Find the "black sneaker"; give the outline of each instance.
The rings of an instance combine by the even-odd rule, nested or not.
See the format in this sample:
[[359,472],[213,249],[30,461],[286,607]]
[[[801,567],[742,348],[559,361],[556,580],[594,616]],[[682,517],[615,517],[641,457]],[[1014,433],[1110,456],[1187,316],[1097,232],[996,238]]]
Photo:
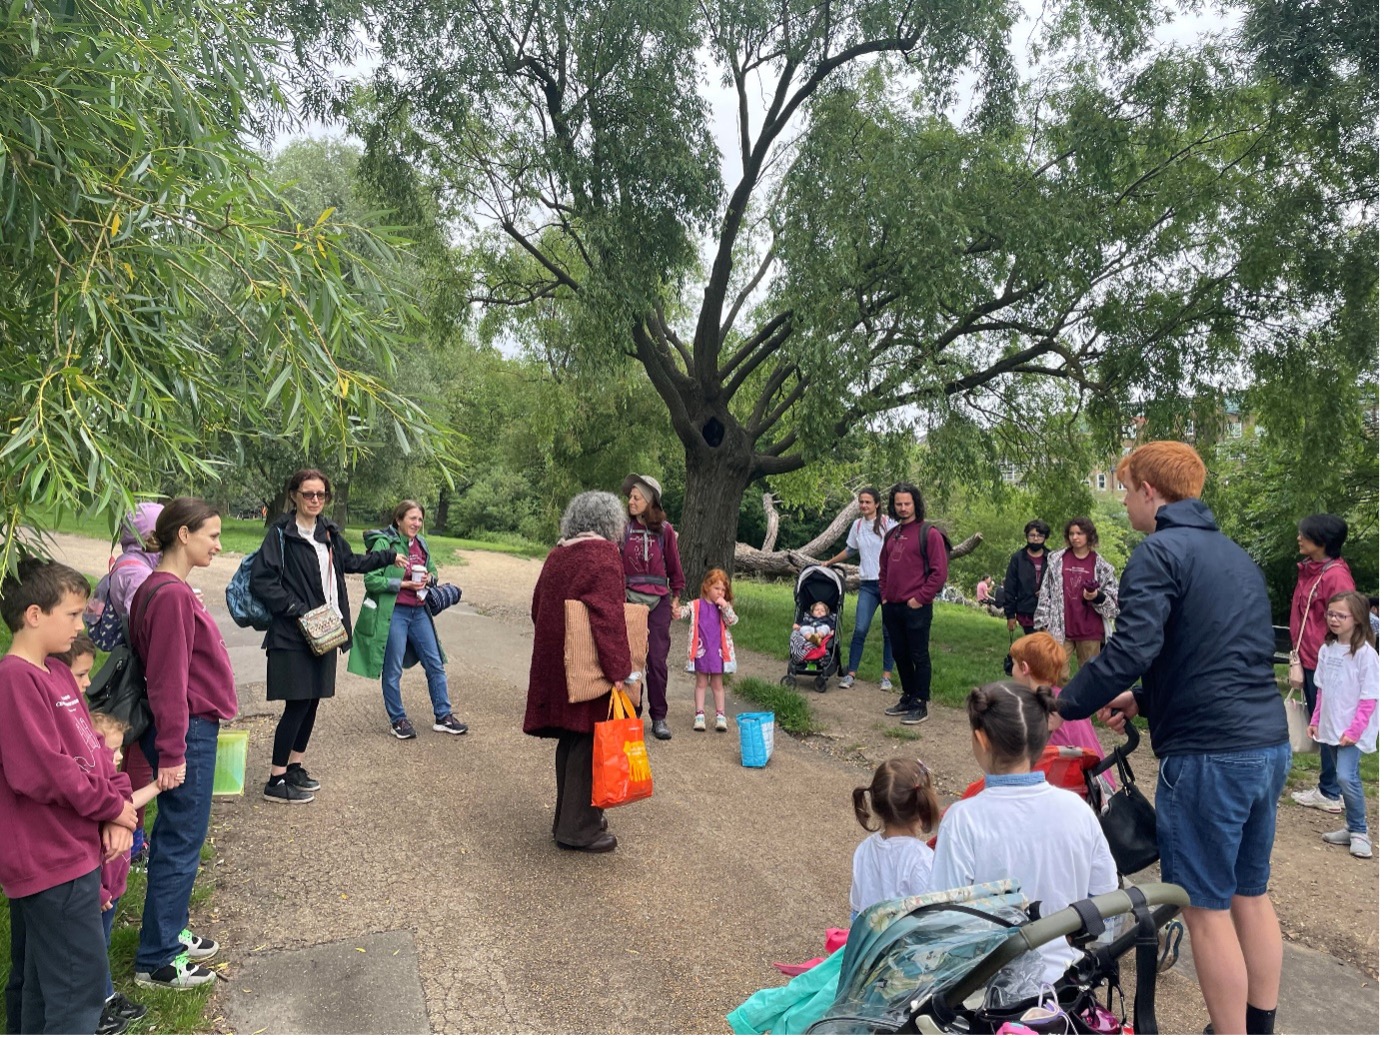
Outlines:
[[900,718],[901,722],[906,725],[914,725],[922,723],[928,718],[928,706],[926,701],[913,707]]
[[884,715],[896,717],[905,715],[910,712],[911,707],[905,698],[901,698],[898,703],[884,710]]
[[391,723],[391,733],[397,738],[401,740],[416,739],[417,733],[410,721],[405,717],[397,721]]
[[457,720],[452,713],[434,720],[433,730],[439,732],[455,735],[465,734],[468,730],[468,726],[464,723]]
[[272,802],[283,804],[303,804],[311,802],[314,798],[314,794],[309,791],[295,787],[288,782],[286,776],[276,776],[266,783],[263,793],[264,798]]
[[286,781],[297,789],[312,792],[320,789],[321,785],[319,781],[311,777],[300,764],[289,764],[286,776]]
[[152,972],[136,972],[135,981],[137,985],[147,987],[158,987],[184,990],[214,982],[217,976],[213,971],[203,966],[190,963],[185,954],[178,954],[171,963]]
[[132,1021],[123,1017],[113,1010],[111,1003],[107,1002],[103,1008],[95,1031],[95,1035],[113,1035],[123,1033]]
[[107,1002],[105,1008],[114,1012],[127,1020],[139,1019],[146,1015],[148,1009],[143,1005],[132,1001],[117,991]]

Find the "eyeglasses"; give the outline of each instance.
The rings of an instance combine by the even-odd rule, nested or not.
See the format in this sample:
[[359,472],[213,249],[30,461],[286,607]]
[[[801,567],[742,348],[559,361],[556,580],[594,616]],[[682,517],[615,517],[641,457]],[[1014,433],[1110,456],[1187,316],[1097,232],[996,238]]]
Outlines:
[[328,499],[330,495],[325,491],[299,491],[299,495],[306,500],[324,500]]
[[1329,611],[1325,615],[1327,619],[1344,620],[1352,619],[1352,614]]

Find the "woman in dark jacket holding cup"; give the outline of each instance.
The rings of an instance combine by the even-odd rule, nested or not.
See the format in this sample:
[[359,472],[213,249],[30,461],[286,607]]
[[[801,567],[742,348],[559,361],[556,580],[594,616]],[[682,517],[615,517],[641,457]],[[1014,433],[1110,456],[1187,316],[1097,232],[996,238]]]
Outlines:
[[284,700],[286,708],[275,732],[270,776],[263,793],[270,802],[292,804],[311,802],[320,785],[303,767],[304,755],[313,730],[319,699],[334,696],[337,663],[335,651],[316,656],[300,627],[298,618],[326,604],[345,627],[346,641],[338,650],[345,653],[350,648],[351,621],[344,574],[369,572],[393,565],[407,567],[409,558],[392,550],[354,554],[337,526],[321,516],[332,495],[328,478],[317,469],[302,469],[292,475],[287,487],[291,510],[270,526],[251,570],[251,590],[273,616],[262,646],[267,652],[267,700]]
[[569,703],[566,673],[566,601],[577,600],[586,606],[601,672],[610,684],[636,685],[640,676],[633,674],[625,617],[624,571],[617,545],[626,524],[621,501],[607,492],[590,491],[577,495],[566,508],[560,524],[560,541],[547,556],[534,590],[531,612],[535,630],[524,729],[525,734],[557,740],[555,764],[557,791],[552,831],[555,842],[564,849],[598,853],[615,850],[617,838],[606,831],[605,812],[592,806],[594,724],[607,718],[610,708],[610,693],[586,702]]
[[620,540],[627,601],[646,605],[650,610],[648,629],[647,689],[653,736],[661,740],[671,739],[671,732],[667,724],[667,659],[670,648],[670,624],[685,586],[685,579],[680,560],[676,534],[663,509],[660,483],[651,476],[630,474],[622,484],[622,492],[627,499],[629,517]]

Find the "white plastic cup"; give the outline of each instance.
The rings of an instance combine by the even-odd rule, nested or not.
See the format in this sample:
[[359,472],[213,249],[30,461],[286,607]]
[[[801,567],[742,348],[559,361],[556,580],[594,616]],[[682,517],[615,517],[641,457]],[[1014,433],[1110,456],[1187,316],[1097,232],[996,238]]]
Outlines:
[[422,583],[426,581],[428,576],[426,566],[414,565],[411,572],[413,582]]

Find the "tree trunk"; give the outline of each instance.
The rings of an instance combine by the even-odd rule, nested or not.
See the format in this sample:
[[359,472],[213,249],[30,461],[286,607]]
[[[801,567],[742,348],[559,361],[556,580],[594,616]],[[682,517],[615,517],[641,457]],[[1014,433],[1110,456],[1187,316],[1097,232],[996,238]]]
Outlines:
[[438,491],[438,502],[435,510],[431,529],[438,533],[446,533],[449,514],[450,496],[447,488],[444,484]]
[[349,510],[349,482],[345,480],[340,480],[334,489],[331,519],[336,525],[344,530],[347,525]]
[[741,499],[750,482],[752,458],[748,449],[736,450],[729,438],[715,449],[701,443],[686,450],[686,489],[679,533],[679,550],[690,596],[710,568],[721,568],[731,572],[735,560],[737,527]]
[[272,500],[268,502],[264,522],[267,527],[274,522],[289,509],[289,499],[286,489],[280,489],[275,494]]

